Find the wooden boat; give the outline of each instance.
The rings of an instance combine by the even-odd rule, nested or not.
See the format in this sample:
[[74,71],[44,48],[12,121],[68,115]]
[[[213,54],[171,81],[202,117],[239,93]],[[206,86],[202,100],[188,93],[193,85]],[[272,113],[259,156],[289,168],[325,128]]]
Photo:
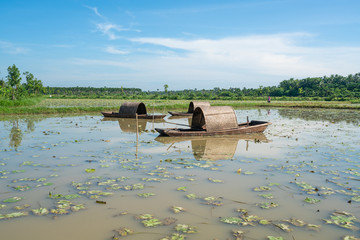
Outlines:
[[179,112],[169,111],[168,113],[172,115],[172,116],[191,117],[194,111],[197,107],[204,106],[210,106],[210,103],[208,102],[192,101],[191,101],[189,105],[188,112]]
[[167,115],[148,115],[147,112],[146,108],[144,103],[140,102],[124,102],[120,107],[119,112],[100,112],[102,113],[104,117],[125,118],[136,118],[136,114],[139,119],[161,119],[165,117]]
[[237,120],[236,115],[232,107],[228,106],[213,106],[211,107],[197,107],[193,113],[191,127],[189,128],[155,128],[155,130],[159,132],[161,136],[202,136],[225,135],[245,134],[256,133],[261,133],[272,123],[264,121],[256,121],[254,120],[245,122],[245,123],[238,124]]

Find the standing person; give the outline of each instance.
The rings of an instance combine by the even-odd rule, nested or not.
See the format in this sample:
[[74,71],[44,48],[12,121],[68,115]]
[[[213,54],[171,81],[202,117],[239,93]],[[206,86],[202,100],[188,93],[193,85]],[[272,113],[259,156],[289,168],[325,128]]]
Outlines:
[[271,97],[269,95],[267,101],[269,104],[271,101]]

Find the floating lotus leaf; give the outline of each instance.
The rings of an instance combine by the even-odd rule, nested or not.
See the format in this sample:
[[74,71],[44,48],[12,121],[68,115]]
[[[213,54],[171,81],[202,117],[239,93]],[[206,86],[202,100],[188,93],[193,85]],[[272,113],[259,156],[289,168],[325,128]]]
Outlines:
[[6,205],[2,204],[0,204],[0,209],[2,209],[6,207]]
[[12,212],[14,213],[5,214],[1,215],[3,214],[0,214],[0,220],[3,219],[7,219],[19,217],[26,216],[28,215],[28,212]]
[[256,174],[254,172],[250,171],[246,171],[245,170],[244,175],[251,175]]
[[197,232],[195,227],[184,224],[178,224],[175,226],[175,230],[179,232],[186,233],[195,233]]
[[30,207],[30,205],[29,204],[25,204],[20,206],[15,206],[14,209],[17,210],[22,210]]
[[116,233],[121,237],[123,237],[134,233],[134,230],[133,230],[129,228],[123,227],[121,228],[113,231]]
[[182,207],[176,206],[172,206],[171,210],[175,213],[179,213],[187,211]]
[[62,215],[70,213],[65,209],[52,209],[49,211],[53,214],[60,215]]
[[143,220],[142,222],[145,227],[155,227],[159,225],[162,225],[162,223],[159,219],[153,218],[151,219]]
[[329,217],[332,219],[322,219],[328,224],[334,224],[341,227],[348,229],[355,230],[358,228],[353,225],[355,223],[352,221],[358,221],[358,219],[356,217],[349,213],[342,211],[344,212],[335,211],[337,212],[331,213],[333,214]]
[[274,197],[272,193],[268,193],[270,194],[261,194],[257,195],[267,199],[273,199]]
[[137,194],[137,195],[144,198],[149,198],[147,197],[153,196],[156,194],[154,193],[141,193]]
[[214,183],[222,183],[225,181],[222,180],[210,178],[208,178],[208,180]]
[[259,224],[266,225],[270,224],[271,222],[265,219],[263,219],[259,221]]
[[145,220],[148,219],[152,219],[153,217],[153,215],[149,214],[144,214],[136,216],[137,219]]
[[268,186],[279,186],[281,184],[277,183],[269,183]]
[[260,187],[256,187],[252,190],[257,191],[268,191],[272,190],[270,187],[266,186],[258,186]]
[[234,236],[236,240],[242,240],[244,236],[244,231],[238,230],[232,230],[233,236]]
[[68,195],[65,195],[64,198],[69,200],[74,199],[82,197],[81,196],[77,194],[72,194]]
[[185,191],[183,192],[187,191],[187,187],[183,186],[185,187],[181,187],[177,188],[177,191]]
[[22,200],[24,198],[20,197],[13,197],[3,200],[4,203],[14,203]]
[[320,202],[320,200],[318,199],[306,197],[304,201],[308,203],[312,204]]
[[257,204],[260,208],[264,209],[268,209],[278,207],[278,204],[271,202],[269,203],[263,203]]
[[50,186],[54,184],[55,183],[49,182],[45,183],[43,183],[43,186]]
[[289,223],[290,223],[295,226],[302,227],[306,225],[307,223],[305,221],[298,219],[293,219],[293,218],[289,220],[284,220]]
[[301,186],[301,190],[312,193],[312,191],[313,193],[316,189],[307,183],[305,182],[295,182],[297,186],[298,185],[300,188]]
[[170,225],[176,222],[178,220],[176,218],[168,217],[162,220],[162,225],[166,225],[164,226]]
[[237,217],[228,217],[224,218],[221,218],[220,221],[228,224],[237,224],[239,225],[243,223],[245,221],[241,218]]
[[356,238],[355,236],[346,236],[342,239],[345,240],[360,240],[360,238]]
[[286,232],[291,232],[293,229],[290,228],[289,225],[285,224],[280,224],[282,223],[278,224],[274,224],[275,226]]
[[277,237],[271,236],[267,236],[267,239],[270,240],[283,240],[283,237]]
[[194,199],[198,198],[196,194],[189,194],[185,196],[189,199]]
[[40,209],[35,209],[31,210],[33,214],[38,215],[47,215],[49,212],[47,208],[38,208]]
[[224,204],[221,202],[219,197],[218,197],[208,196],[210,197],[206,197],[202,199],[205,201],[205,204],[209,205],[220,206]]
[[91,173],[92,173],[96,171],[96,169],[91,168],[93,169],[89,168],[84,170],[86,171],[84,172]]
[[71,206],[71,210],[74,212],[76,212],[80,210],[85,209],[85,206],[82,204],[77,204],[79,205],[75,205]]
[[351,200],[356,202],[360,202],[360,195],[356,195],[358,196],[354,196],[352,199],[351,197]]

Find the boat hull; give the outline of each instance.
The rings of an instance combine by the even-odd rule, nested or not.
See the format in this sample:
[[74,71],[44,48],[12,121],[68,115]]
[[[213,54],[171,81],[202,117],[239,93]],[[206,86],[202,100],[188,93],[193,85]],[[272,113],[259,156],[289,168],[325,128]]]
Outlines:
[[175,112],[169,111],[168,113],[173,116],[185,116],[183,117],[187,116],[185,117],[191,117],[193,113],[185,112]]
[[180,136],[203,136],[226,135],[247,134],[256,133],[260,133],[264,131],[271,123],[270,122],[258,121],[252,121],[248,123],[250,124],[244,123],[239,124],[237,128],[227,129],[216,131],[209,132],[204,129],[182,128],[165,128],[167,129],[159,128],[155,128],[156,131],[160,133],[161,136],[169,136],[173,137]]

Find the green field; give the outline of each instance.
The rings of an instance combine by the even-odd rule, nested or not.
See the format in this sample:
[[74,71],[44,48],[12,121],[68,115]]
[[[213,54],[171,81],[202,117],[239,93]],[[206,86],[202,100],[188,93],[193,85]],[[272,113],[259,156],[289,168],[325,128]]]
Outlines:
[[[0,106],[0,114],[4,115],[11,114],[40,114],[63,113],[88,113],[106,111],[117,111],[122,103],[130,100],[104,99],[45,99],[35,104],[28,106]],[[340,101],[272,101],[270,104],[265,101],[239,101],[213,100],[210,101],[211,105],[216,106],[226,105],[236,108],[279,108],[283,107],[298,108],[318,108],[341,109],[360,109],[360,104],[355,104],[350,102]],[[148,112],[165,112],[171,110],[179,110],[186,111],[190,101],[186,100],[131,100],[135,102],[140,101],[144,102],[147,107]]]

